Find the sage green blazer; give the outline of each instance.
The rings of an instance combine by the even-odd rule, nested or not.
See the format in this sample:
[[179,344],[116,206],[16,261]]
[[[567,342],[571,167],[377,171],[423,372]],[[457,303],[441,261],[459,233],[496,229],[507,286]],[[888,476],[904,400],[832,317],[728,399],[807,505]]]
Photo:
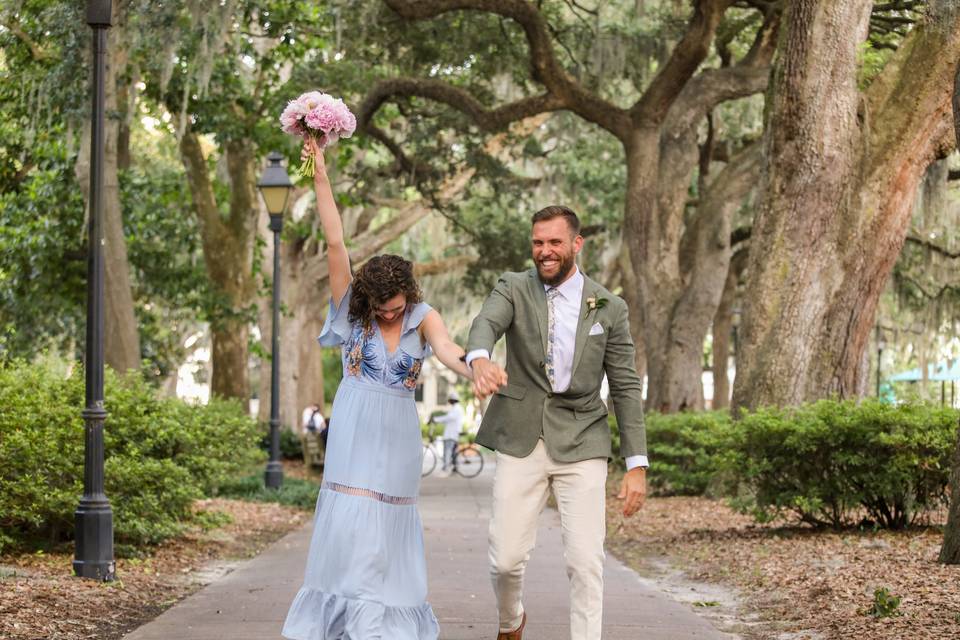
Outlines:
[[[551,459],[562,462],[574,462],[592,458],[613,456],[606,408],[600,397],[601,382],[605,372],[620,434],[622,456],[646,455],[646,442],[642,403],[642,382],[636,371],[634,345],[630,334],[626,303],[586,276],[582,297],[582,311],[578,319],[570,388],[563,392],[552,393],[544,364],[547,345],[547,303],[544,288],[534,268],[526,272],[503,274],[472,324],[467,350],[485,349],[491,352],[501,336],[506,336],[506,366],[509,382],[492,397],[477,436],[477,443],[515,457],[527,457],[542,436]],[[590,336],[591,328],[598,324],[603,331]]]

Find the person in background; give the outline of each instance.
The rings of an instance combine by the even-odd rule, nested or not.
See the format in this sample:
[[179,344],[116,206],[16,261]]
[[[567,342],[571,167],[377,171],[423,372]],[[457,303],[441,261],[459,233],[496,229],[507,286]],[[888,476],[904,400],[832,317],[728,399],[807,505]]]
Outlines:
[[317,404],[311,404],[304,409],[302,415],[302,427],[303,433],[319,433],[323,431],[325,427],[325,422],[323,417]]
[[464,420],[464,412],[459,403],[459,396],[455,390],[449,393],[448,398],[449,410],[444,414],[433,419],[444,426],[443,432],[444,452],[442,470],[449,473],[455,470],[453,464],[453,454],[458,443]]

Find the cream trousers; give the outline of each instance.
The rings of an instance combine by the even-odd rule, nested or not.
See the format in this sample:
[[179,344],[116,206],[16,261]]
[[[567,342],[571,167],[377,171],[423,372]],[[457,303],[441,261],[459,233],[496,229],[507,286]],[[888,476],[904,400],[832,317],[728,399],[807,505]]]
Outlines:
[[535,543],[539,517],[546,503],[551,484],[561,517],[565,564],[570,582],[570,618],[571,640],[597,640],[601,639],[605,521],[605,485],[607,473],[607,459],[598,458],[572,463],[555,462],[549,456],[541,439],[532,453],[522,459],[498,452],[489,535],[489,553],[492,580],[498,604],[501,631],[512,631],[520,625],[524,609],[521,600],[525,567]]

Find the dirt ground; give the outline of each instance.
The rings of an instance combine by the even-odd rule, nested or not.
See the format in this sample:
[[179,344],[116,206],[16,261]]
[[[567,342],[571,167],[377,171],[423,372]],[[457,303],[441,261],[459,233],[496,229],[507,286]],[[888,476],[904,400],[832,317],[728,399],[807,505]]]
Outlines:
[[[723,502],[699,498],[651,498],[637,516],[625,521],[617,510],[616,500],[608,500],[608,549],[645,577],[676,591],[700,592],[699,600],[683,597],[716,621],[718,627],[750,640],[852,639],[865,640],[955,640],[960,637],[960,566],[946,566],[936,563],[943,535],[940,525],[900,532],[823,532],[804,527],[762,526],[728,508]],[[902,599],[893,616],[878,618],[868,615],[879,587]],[[609,492],[614,497],[618,480],[612,476]],[[934,526],[942,523],[946,513],[934,515]]]
[[[190,529],[185,536],[163,543],[144,558],[117,559],[117,581],[104,583],[80,579],[72,575],[72,547],[62,553],[0,556],[0,638],[7,640],[115,640],[227,572],[233,564],[256,555],[273,542],[305,522],[310,512],[274,504],[222,499],[198,501],[195,509],[226,514],[231,522],[223,526],[206,530],[200,527]],[[285,473],[293,477],[315,477],[296,463],[284,463]]]
[[[902,532],[821,532],[806,528],[754,524],[752,520],[729,509],[723,502],[699,498],[651,498],[637,516],[625,521],[616,509],[616,477],[612,476],[608,504],[608,550],[659,587],[696,607],[722,629],[750,640],[902,640],[954,640],[960,637],[960,567],[946,567],[936,562],[943,533],[939,525]],[[309,512],[271,504],[215,499],[198,502],[197,509],[227,514],[232,522],[219,528],[190,530],[185,536],[159,546],[146,558],[117,560],[117,582],[100,583],[74,578],[71,573],[72,549],[56,554],[0,556],[0,638],[15,640],[113,640],[150,619],[305,522]],[[892,617],[876,618],[869,615],[877,587],[903,598]],[[285,463],[285,472],[292,477],[318,479],[300,464]]]

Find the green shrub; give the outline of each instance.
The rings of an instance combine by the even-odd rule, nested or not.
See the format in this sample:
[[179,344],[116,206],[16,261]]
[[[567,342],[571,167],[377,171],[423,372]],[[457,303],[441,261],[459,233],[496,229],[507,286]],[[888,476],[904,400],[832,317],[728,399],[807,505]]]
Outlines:
[[317,483],[295,478],[285,477],[279,490],[265,488],[263,474],[255,474],[241,478],[232,480],[221,487],[221,496],[260,502],[274,502],[307,510],[311,510],[315,507],[320,487]]
[[[117,550],[158,542],[178,533],[192,517],[191,504],[198,496],[215,495],[219,487],[240,470],[264,459],[256,446],[260,431],[237,403],[214,400],[207,406],[186,404],[178,400],[159,398],[154,390],[133,373],[121,380],[107,371],[105,394],[105,490],[112,506]],[[0,548],[52,545],[73,538],[74,512],[83,491],[84,425],[81,412],[85,404],[83,371],[79,369],[68,377],[47,366],[16,363],[0,366],[0,531]]]
[[[302,459],[303,456],[302,443],[298,434],[294,433],[292,429],[281,427],[279,431],[279,445],[280,455],[282,459],[289,460]],[[262,451],[269,453],[270,447],[270,439],[269,426],[266,426],[267,432],[259,441],[259,446]]]
[[[715,411],[711,412],[690,412],[671,414],[647,413],[645,417],[649,460],[648,481],[650,493],[658,496],[715,494],[721,491],[718,464],[721,454],[727,449],[731,419],[727,412]],[[619,434],[616,429],[616,419],[611,415],[609,419],[615,450],[619,450]],[[616,460],[622,465],[623,461],[621,457]]]
[[735,504],[761,521],[789,514],[815,526],[845,527],[858,524],[900,529],[914,522],[916,516],[945,502],[952,448],[956,433],[957,411],[921,404],[895,406],[872,401],[856,402],[823,401],[793,409],[763,409],[747,415],[731,427],[729,447],[722,464],[746,491]]

